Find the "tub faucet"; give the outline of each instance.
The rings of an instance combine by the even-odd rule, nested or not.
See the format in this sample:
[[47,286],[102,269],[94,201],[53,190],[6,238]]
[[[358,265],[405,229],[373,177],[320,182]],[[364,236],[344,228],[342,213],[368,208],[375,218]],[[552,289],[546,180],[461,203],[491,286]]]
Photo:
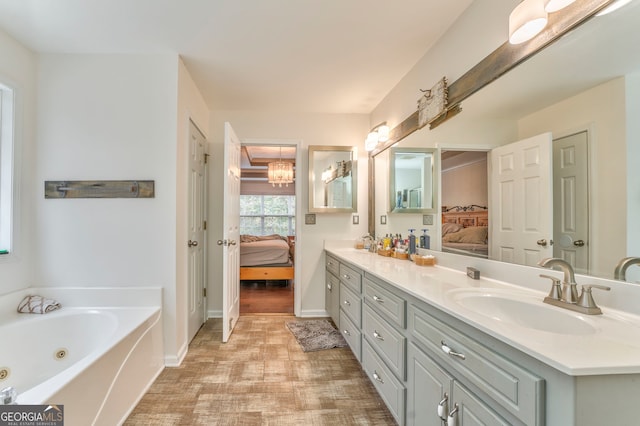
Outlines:
[[11,405],[16,403],[17,397],[17,391],[12,387],[6,387],[0,391],[0,405]]
[[615,268],[614,273],[614,279],[626,281],[626,270],[631,266],[635,264],[640,266],[640,257],[625,257],[619,261]]
[[578,297],[577,284],[576,282],[573,268],[568,262],[563,259],[557,258],[545,258],[538,262],[539,267],[552,268],[556,267],[563,271],[562,290],[562,294],[561,301],[569,303],[578,303]]

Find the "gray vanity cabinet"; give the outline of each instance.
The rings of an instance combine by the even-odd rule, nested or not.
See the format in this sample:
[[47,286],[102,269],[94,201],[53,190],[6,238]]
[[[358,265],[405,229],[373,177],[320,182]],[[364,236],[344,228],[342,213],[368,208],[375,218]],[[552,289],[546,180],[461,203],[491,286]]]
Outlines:
[[343,335],[357,359],[361,362],[362,354],[361,337],[362,305],[361,282],[363,273],[359,269],[340,261],[327,253],[325,260],[326,280],[325,293],[325,308],[335,324]]
[[424,426],[441,426],[443,421],[453,412],[452,416],[458,425],[473,425],[477,424],[494,425],[507,425],[511,424],[496,413],[479,398],[469,391],[414,344],[410,344],[408,352],[408,389],[407,412],[407,425]]
[[339,318],[340,281],[338,277],[339,271],[339,264],[338,260],[327,255],[325,265],[326,265],[325,284],[325,308],[332,320],[337,327],[340,327]]

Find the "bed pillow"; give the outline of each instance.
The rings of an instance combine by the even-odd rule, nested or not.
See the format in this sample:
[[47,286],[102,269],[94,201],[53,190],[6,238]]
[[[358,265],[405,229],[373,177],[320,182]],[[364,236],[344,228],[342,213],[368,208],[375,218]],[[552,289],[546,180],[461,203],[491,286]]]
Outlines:
[[443,238],[443,242],[461,243],[486,244],[488,233],[488,227],[469,227],[460,230],[457,232],[447,234]]
[[463,225],[455,223],[443,223],[442,226],[442,236],[444,236],[451,233],[457,232],[463,229]]

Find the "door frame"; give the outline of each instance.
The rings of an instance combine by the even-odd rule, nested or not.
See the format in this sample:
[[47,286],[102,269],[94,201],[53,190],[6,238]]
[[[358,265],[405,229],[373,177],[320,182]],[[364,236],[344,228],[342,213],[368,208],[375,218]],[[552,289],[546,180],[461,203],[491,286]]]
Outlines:
[[302,218],[303,214],[301,198],[302,190],[302,176],[306,176],[306,171],[302,171],[302,151],[303,141],[299,139],[254,138],[241,139],[241,145],[257,145],[268,146],[272,145],[279,146],[295,146],[296,150],[296,163],[294,184],[296,200],[295,214],[296,246],[294,253],[294,315],[298,318],[301,314],[301,297],[302,293],[301,288],[301,274],[302,252],[301,248],[303,239],[303,225]]

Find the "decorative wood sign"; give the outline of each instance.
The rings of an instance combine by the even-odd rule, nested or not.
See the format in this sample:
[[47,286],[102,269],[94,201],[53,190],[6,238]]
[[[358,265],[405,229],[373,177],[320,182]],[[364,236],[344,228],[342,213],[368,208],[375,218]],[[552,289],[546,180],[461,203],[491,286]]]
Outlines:
[[424,93],[418,101],[418,110],[419,116],[418,127],[421,128],[428,124],[432,123],[446,111],[447,101],[447,86],[446,77],[444,77],[429,90],[420,90]]
[[45,181],[45,199],[76,198],[154,198],[155,194],[154,181],[150,180],[141,181],[135,180],[103,180],[99,181]]

